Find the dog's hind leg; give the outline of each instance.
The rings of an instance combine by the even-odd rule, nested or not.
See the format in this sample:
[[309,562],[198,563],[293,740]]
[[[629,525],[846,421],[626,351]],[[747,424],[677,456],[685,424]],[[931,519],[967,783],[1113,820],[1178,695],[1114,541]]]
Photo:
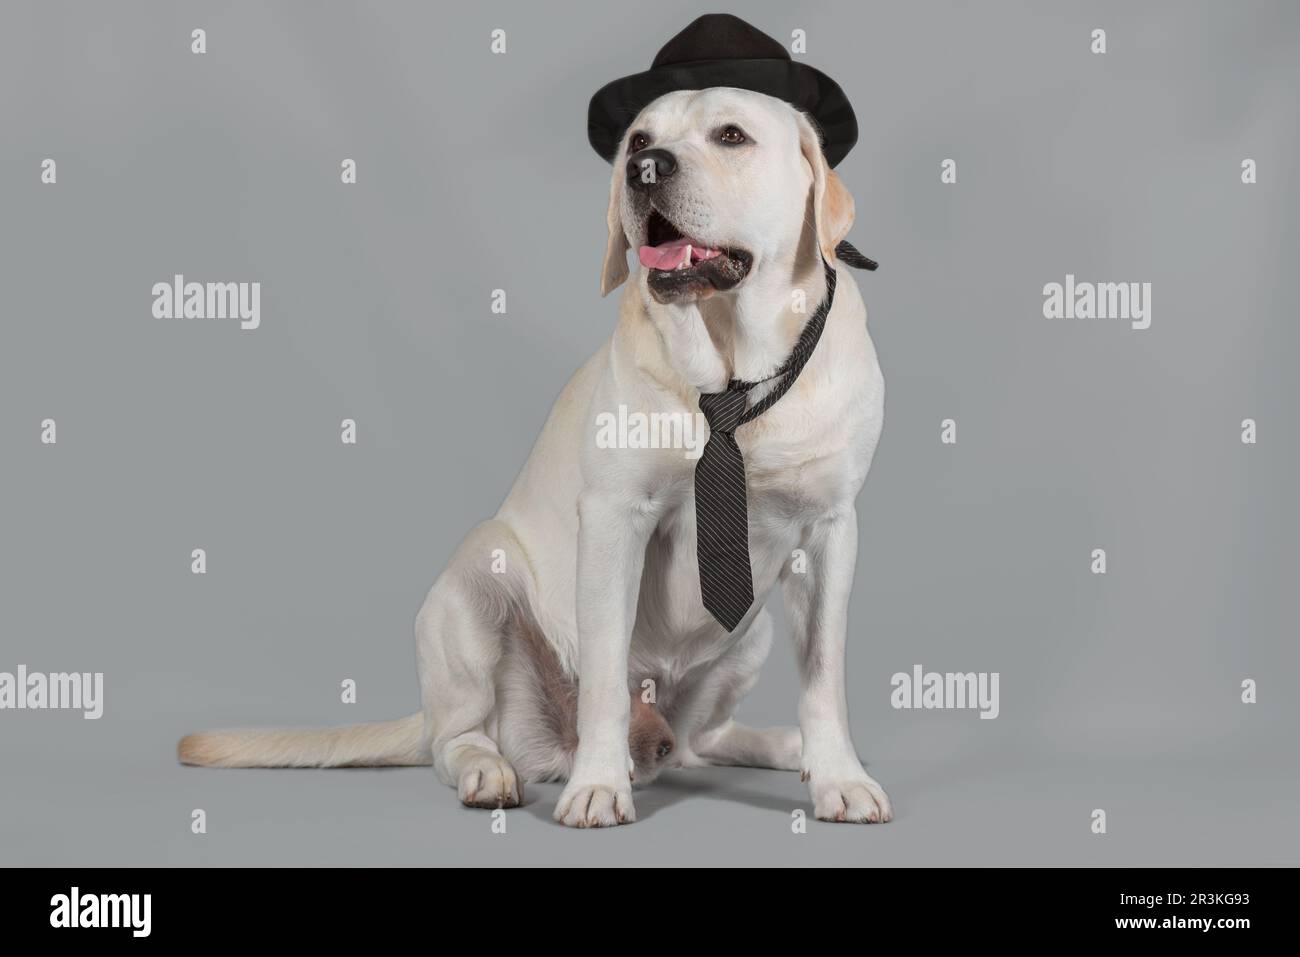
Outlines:
[[798,727],[752,728],[730,719],[721,725],[697,736],[694,753],[707,765],[749,767],[793,771],[799,770],[802,750],[802,736]]
[[496,720],[496,680],[507,628],[514,616],[514,603],[522,599],[521,574],[528,565],[509,527],[494,519],[477,527],[462,541],[449,565],[430,590],[416,621],[417,655],[423,703],[426,739],[430,741],[432,763],[440,780],[456,788],[463,804],[478,807],[514,807],[523,802],[522,782],[494,739]]
[[800,769],[802,741],[799,729],[794,727],[752,728],[734,721],[733,715],[738,704],[757,682],[760,668],[771,646],[773,627],[769,613],[764,609],[758,614],[746,633],[715,665],[696,692],[694,706],[699,722],[689,735],[690,747],[680,755],[682,766],[739,766],[791,770]]
[[494,741],[480,730],[456,736],[444,746],[441,759],[455,781],[459,799],[467,806],[485,808],[507,808],[519,806],[524,800],[523,783],[508,760],[500,754]]

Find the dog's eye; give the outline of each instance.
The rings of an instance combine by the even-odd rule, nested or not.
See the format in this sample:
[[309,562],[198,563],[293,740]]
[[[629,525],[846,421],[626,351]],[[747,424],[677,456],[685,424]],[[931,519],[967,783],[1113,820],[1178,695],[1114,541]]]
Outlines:
[[629,153],[635,153],[645,149],[649,146],[650,142],[649,138],[645,133],[637,132],[631,138],[629,142]]
[[722,129],[719,136],[721,142],[728,145],[738,145],[746,142],[746,137],[743,131],[734,125],[730,125]]

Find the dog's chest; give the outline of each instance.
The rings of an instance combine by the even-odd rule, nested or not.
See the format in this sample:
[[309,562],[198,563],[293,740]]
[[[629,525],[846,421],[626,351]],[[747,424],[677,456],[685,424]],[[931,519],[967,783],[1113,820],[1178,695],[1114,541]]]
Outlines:
[[[797,561],[796,549],[807,548],[830,516],[850,511],[866,475],[881,432],[883,417],[883,382],[867,343],[865,358],[853,356],[854,350],[842,345],[826,357],[848,361],[848,368],[810,370],[807,379],[759,417],[736,431],[736,440],[744,459],[750,560],[756,601],[761,604],[789,562]],[[728,636],[702,606],[696,541],[695,462],[677,459],[670,478],[659,488],[660,519],[646,551],[633,652],[653,648],[665,664],[680,670],[715,656],[727,647]]]
[[[789,446],[783,450],[771,449],[766,456],[752,449],[746,452],[746,491],[751,566],[756,599],[760,602],[776,583],[786,563],[793,560],[810,527],[856,494],[861,472],[848,448],[816,459],[795,461],[795,450]],[[665,493],[666,506],[647,548],[638,609],[641,638],[672,658],[674,671],[689,667],[696,660],[715,656],[727,636],[703,607],[700,590],[696,530],[696,503],[693,474],[686,474]]]

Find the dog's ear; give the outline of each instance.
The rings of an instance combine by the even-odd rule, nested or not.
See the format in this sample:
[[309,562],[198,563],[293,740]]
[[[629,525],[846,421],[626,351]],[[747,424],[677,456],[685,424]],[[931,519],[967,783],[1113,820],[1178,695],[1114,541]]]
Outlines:
[[813,124],[803,113],[797,116],[799,126],[801,150],[813,173],[813,209],[817,243],[826,262],[834,262],[836,247],[848,234],[854,222],[855,214],[854,200],[840,178],[827,164],[822,150],[820,138]]
[[611,182],[607,215],[607,224],[608,234],[601,279],[601,293],[602,297],[621,285],[628,275],[626,254],[630,247],[622,226],[620,209],[625,170],[616,157]]

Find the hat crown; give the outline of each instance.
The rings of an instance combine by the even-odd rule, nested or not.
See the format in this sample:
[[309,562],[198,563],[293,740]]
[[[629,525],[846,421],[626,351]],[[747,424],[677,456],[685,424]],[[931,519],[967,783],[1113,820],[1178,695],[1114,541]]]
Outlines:
[[649,70],[608,82],[593,95],[588,107],[588,140],[599,155],[611,163],[617,158],[630,123],[644,108],[658,98],[674,91],[731,88],[749,90],[779,99],[812,117],[819,129],[826,162],[833,167],[842,160],[857,140],[858,130],[853,108],[838,83],[820,71],[792,57],[781,43],[740,18],[729,14],[708,14],[697,18],[662,47]]
[[652,63],[652,69],[692,62],[717,59],[790,59],[790,55],[782,44],[740,18],[730,14],[706,14],[698,18],[678,33],[663,46]]

